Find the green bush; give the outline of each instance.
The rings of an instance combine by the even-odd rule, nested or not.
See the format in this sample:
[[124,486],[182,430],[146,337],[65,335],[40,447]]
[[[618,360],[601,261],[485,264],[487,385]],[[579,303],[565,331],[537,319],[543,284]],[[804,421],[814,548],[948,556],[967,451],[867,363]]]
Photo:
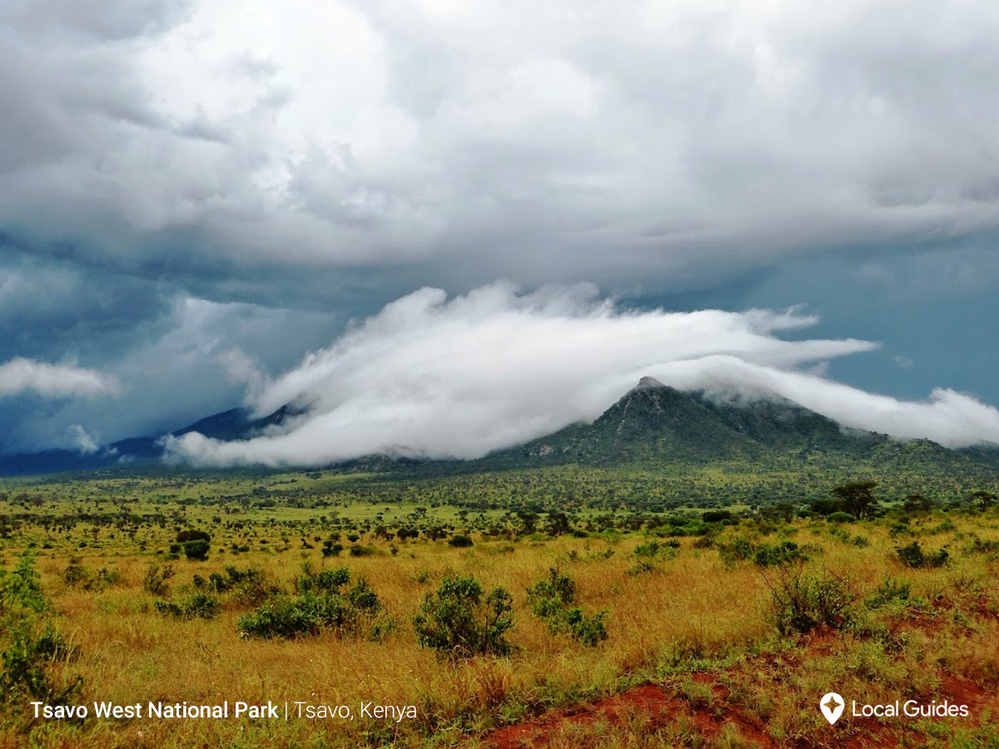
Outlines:
[[652,541],[640,544],[635,548],[633,553],[637,557],[656,558],[663,557],[674,558],[680,545],[676,539],[670,539],[664,542]]
[[485,595],[481,586],[474,578],[451,575],[443,579],[436,593],[427,595],[413,621],[420,645],[437,651],[439,655],[455,658],[466,658],[481,654],[503,655],[509,652],[510,647],[505,640],[505,633],[513,626],[512,609],[512,597],[505,589],[497,587]]
[[828,521],[838,523],[853,523],[856,519],[854,516],[846,512],[838,511],[826,516]]
[[203,561],[207,559],[210,548],[209,541],[202,539],[197,539],[184,542],[182,546],[186,559],[194,561]]
[[192,541],[202,540],[207,542],[211,540],[210,534],[204,531],[191,529],[184,529],[178,533],[175,540],[181,544]]
[[753,556],[754,563],[758,566],[765,567],[785,565],[797,561],[803,561],[807,558],[797,544],[791,541],[784,541],[772,545],[762,544],[757,547]]
[[52,666],[56,661],[68,659],[69,652],[59,634],[50,623],[42,624],[42,618],[48,611],[48,606],[41,589],[33,555],[29,551],[22,554],[14,568],[0,570],[0,704],[20,709],[25,698],[56,705],[67,704],[76,698],[82,685],[82,679],[78,676],[57,682]]
[[323,542],[322,552],[323,558],[328,558],[338,556],[342,552],[344,548],[341,544],[337,543],[330,539]]
[[261,568],[251,567],[241,570],[228,564],[224,569],[225,576],[213,572],[209,577],[209,582],[212,589],[217,593],[230,592],[233,600],[243,605],[255,606],[280,593],[282,589]]
[[709,510],[702,513],[701,520],[706,523],[717,523],[732,520],[732,513],[728,510]]
[[222,606],[218,598],[200,591],[192,594],[180,602],[166,601],[155,601],[154,606],[157,611],[163,614],[172,616],[176,618],[189,619],[199,618],[209,620],[213,619],[221,610]]
[[724,565],[733,565],[751,558],[755,551],[755,547],[749,540],[742,536],[734,536],[727,541],[717,543],[720,558]]
[[448,542],[449,545],[456,548],[467,548],[473,546],[473,540],[466,535],[462,535],[458,534],[451,538]]
[[344,566],[332,569],[324,570],[318,573],[312,573],[310,569],[305,569],[305,574],[296,580],[296,588],[299,593],[339,593],[340,589],[350,583],[350,570]]
[[351,587],[344,590],[350,581],[349,571],[344,567],[313,574],[307,573],[295,582],[299,594],[293,597],[277,596],[266,602],[253,612],[240,618],[237,624],[238,632],[247,637],[278,637],[291,638],[318,634],[327,630],[339,636],[360,635],[365,624],[370,624],[379,631],[385,628],[373,619],[382,607],[375,592],[365,580],[360,579]]
[[943,548],[931,553],[924,552],[918,541],[914,541],[908,545],[896,549],[896,554],[901,563],[910,568],[919,568],[924,567],[937,568],[942,566],[948,562],[949,558],[948,552]]
[[534,586],[527,588],[528,602],[534,615],[546,621],[549,631],[553,634],[565,633],[587,645],[594,646],[607,638],[603,612],[588,616],[578,607],[573,606],[576,600],[575,583],[567,574],[561,572],[556,568],[550,568],[547,579],[540,580]]
[[874,610],[890,605],[899,605],[909,607],[917,607],[922,603],[911,595],[911,583],[904,580],[897,580],[886,576],[872,594],[865,599],[865,603],[868,608]]

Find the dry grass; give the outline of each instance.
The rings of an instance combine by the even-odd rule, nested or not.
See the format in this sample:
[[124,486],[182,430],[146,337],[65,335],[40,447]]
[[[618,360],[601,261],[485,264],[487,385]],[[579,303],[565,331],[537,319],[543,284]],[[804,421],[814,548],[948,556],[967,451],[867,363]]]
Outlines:
[[[832,684],[873,701],[895,699],[900,689],[919,694],[937,694],[942,672],[991,688],[999,681],[999,605],[994,562],[985,555],[962,555],[954,533],[973,528],[983,539],[999,536],[974,518],[962,520],[957,531],[928,537],[929,546],[952,541],[953,563],[941,569],[907,570],[892,556],[896,543],[883,524],[861,527],[871,544],[861,548],[829,536],[822,525],[796,524],[793,536],[798,543],[816,545],[809,566],[827,568],[849,578],[860,602],[887,577],[909,579],[913,594],[928,601],[927,625],[902,613],[877,620],[905,642],[900,652],[873,630],[839,634],[827,647],[809,651],[805,641],[777,642],[768,612],[768,589],[753,563],[724,567],[714,549],[695,549],[687,538],[675,559],[663,561],[657,571],[629,575],[640,536],[617,541],[563,537],[545,542],[480,541],[468,551],[423,541],[400,544],[400,554],[336,560],[369,581],[398,625],[382,643],[323,636],[292,641],[242,639],[234,623],[243,610],[227,609],[214,620],[179,621],[157,614],[141,582],[152,555],[81,554],[84,566],[117,568],[122,583],[95,593],[69,587],[60,579],[67,562],[57,549],[39,555],[43,584],[54,605],[53,619],[78,654],[68,668],[84,677],[83,702],[215,704],[221,700],[358,706],[362,702],[416,706],[419,718],[413,722],[292,720],[271,722],[188,720],[86,721],[82,726],[51,722],[31,724],[31,745],[40,747],[347,746],[395,741],[396,745],[473,744],[490,729],[553,708],[621,690],[625,684],[653,680],[664,683],[684,672],[717,668],[732,705],[764,723],[777,746],[805,741],[823,726],[812,701]],[[449,572],[472,574],[486,587],[503,586],[515,594],[516,625],[509,638],[515,650],[509,658],[480,658],[454,665],[419,647],[410,621],[421,600]],[[582,607],[607,611],[608,642],[592,649],[551,633],[526,608],[525,589],[556,564],[574,576]],[[550,738],[552,746],[744,746],[746,741],[735,726],[698,744],[696,727],[678,721],[647,732],[637,714],[614,724],[570,727]],[[285,585],[299,573],[304,560],[321,566],[319,550],[278,553],[260,551],[198,563],[176,561],[175,593],[190,584],[193,575],[221,571],[225,563],[262,567]],[[0,748],[27,745],[24,719],[0,732]],[[682,680],[675,686],[692,704],[711,697]],[[17,550],[15,543],[3,551],[9,561]]]

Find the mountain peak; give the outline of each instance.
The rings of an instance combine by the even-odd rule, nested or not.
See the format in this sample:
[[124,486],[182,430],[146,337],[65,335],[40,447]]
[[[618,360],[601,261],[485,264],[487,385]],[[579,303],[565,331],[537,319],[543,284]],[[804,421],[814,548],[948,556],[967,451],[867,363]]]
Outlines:
[[650,376],[643,376],[634,389],[637,390],[643,390],[658,389],[667,387],[664,383]]

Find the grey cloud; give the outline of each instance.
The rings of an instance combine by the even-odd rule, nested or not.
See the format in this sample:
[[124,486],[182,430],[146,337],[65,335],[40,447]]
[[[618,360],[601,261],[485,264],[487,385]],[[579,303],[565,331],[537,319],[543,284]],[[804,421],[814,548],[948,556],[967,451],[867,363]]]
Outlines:
[[424,267],[424,279],[442,265],[480,281],[500,274],[529,283],[562,279],[568,263],[582,276],[608,282],[682,286],[697,277],[765,265],[788,253],[917,237],[962,237],[996,227],[999,98],[990,83],[999,73],[999,53],[992,42],[999,18],[989,2],[912,3],[903,15],[877,1],[804,9],[788,2],[761,9],[729,4],[706,10],[702,3],[584,3],[573,7],[487,2],[465,7],[390,1],[274,9],[269,3],[243,4],[236,16],[223,0],[204,0],[174,13],[169,4],[146,2],[123,13],[70,11],[66,23],[88,34],[51,34],[65,4],[18,4],[5,16],[1,94],[10,106],[3,142],[19,144],[0,157],[0,221],[41,254],[61,241],[71,255],[136,274],[223,280],[238,268],[250,293],[265,294],[274,270],[335,278],[340,268]]
[[[0,356],[46,361],[75,357],[81,367],[112,371],[125,388],[113,404],[97,413],[85,403],[3,399],[4,440],[27,446],[68,439],[73,423],[104,439],[167,427],[238,402],[244,386],[266,394],[268,380],[338,333],[348,315],[369,316],[383,303],[427,284],[458,294],[501,277],[531,286],[586,280],[645,300],[737,282],[797,256],[847,248],[857,252],[860,282],[895,280],[877,292],[911,305],[918,294],[986,297],[995,284],[999,172],[997,6],[982,0],[941,4],[918,0],[901,8],[874,0],[821,5],[635,1],[540,5],[522,0],[443,4],[426,0],[315,3],[220,0],[75,3],[65,0],[11,0],[0,11]],[[912,266],[902,271],[884,257],[900,247],[919,247]],[[209,311],[196,325],[187,306]]]

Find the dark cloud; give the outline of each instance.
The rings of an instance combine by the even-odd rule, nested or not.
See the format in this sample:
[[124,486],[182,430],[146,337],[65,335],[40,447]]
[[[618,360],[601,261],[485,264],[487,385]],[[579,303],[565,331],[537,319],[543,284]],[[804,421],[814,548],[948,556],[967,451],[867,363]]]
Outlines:
[[[875,284],[903,318],[916,296],[900,292],[923,279],[952,303],[959,288],[986,298],[996,276],[995,245],[985,241],[999,229],[999,94],[992,83],[999,77],[999,7],[983,0],[897,5],[871,0],[808,7],[787,1],[758,5],[640,0],[546,4],[493,0],[469,4],[423,0],[273,4],[264,0],[114,1],[97,5],[60,0],[13,0],[0,5],[0,361],[20,357],[54,363],[67,357],[121,379],[120,412],[73,402],[47,405],[42,419],[23,397],[0,405],[12,441],[40,445],[48,434],[85,444],[73,424],[101,437],[156,425],[239,399],[242,386],[224,377],[242,353],[272,375],[337,335],[346,321],[427,284],[458,294],[501,278],[528,285],[590,281],[621,297],[656,302],[682,292],[699,296],[749,286],[783,294],[765,280],[788,266],[820,268],[835,253],[858,284]],[[822,293],[818,280],[787,303],[817,301],[831,321],[844,300]],[[925,357],[907,341],[897,355],[918,362],[904,376],[918,379]],[[753,294],[743,289],[713,303],[726,308]],[[898,248],[915,249],[913,264],[895,267]],[[194,308],[214,310],[201,327],[190,320]],[[186,404],[170,389],[194,379]],[[867,335],[864,322],[836,336]],[[244,318],[276,338],[242,328]]]

